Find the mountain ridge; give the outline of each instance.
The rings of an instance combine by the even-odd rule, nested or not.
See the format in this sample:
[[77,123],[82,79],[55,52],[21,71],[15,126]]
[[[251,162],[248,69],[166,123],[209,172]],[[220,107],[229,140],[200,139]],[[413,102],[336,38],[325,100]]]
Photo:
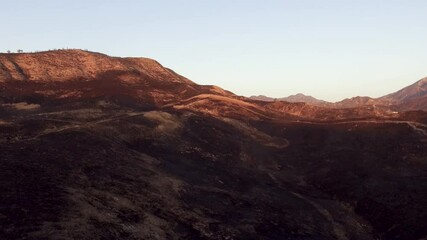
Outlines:
[[[161,106],[175,106],[184,109],[210,114],[215,113],[222,116],[234,116],[238,113],[243,114],[240,110],[246,109],[243,117],[252,118],[276,118],[282,115],[291,118],[316,119],[341,119],[352,116],[357,118],[370,117],[392,117],[396,115],[395,107],[387,105],[383,106],[368,97],[357,97],[336,103],[331,103],[301,94],[292,95],[286,98],[275,100],[289,102],[281,104],[262,104],[266,97],[248,98],[236,95],[219,87],[210,85],[199,85],[169,69],[163,66],[155,60],[147,58],[129,58],[111,57],[105,54],[79,50],[57,50],[35,53],[0,54],[0,102],[14,102],[18,101],[39,104],[43,101],[75,101],[81,99],[93,99],[106,98],[131,104],[135,102],[148,108],[155,108]],[[415,102],[412,110],[423,109],[424,102]],[[252,104],[251,101],[255,101],[253,107],[248,107],[247,103]],[[308,105],[300,104],[305,101]],[[338,110],[347,108],[352,110]],[[267,97],[268,102],[273,102]]]
[[[12,81],[27,81],[37,84],[47,84],[56,82],[85,81],[113,78],[125,84],[142,85],[149,85],[150,79],[155,79],[151,84],[158,85],[163,83],[167,85],[179,85],[175,94],[184,96],[188,98],[198,94],[209,93],[238,97],[230,92],[215,86],[201,86],[165,67],[155,60],[148,58],[124,57],[111,57],[106,54],[75,49],[71,50],[64,50],[46,51],[34,53],[0,53],[0,84]],[[342,108],[355,108],[365,106],[385,106],[402,110],[427,110],[427,78],[423,78],[415,83],[393,93],[378,98],[364,97],[359,96],[345,99],[334,103],[325,101],[300,93],[282,98],[272,98],[262,95],[249,97],[248,99],[264,101],[284,101],[292,103],[303,102],[319,107]],[[162,96],[168,102],[178,98],[161,94],[157,96],[149,96],[160,104]],[[62,92],[56,97],[63,98],[70,96],[79,96],[78,90],[71,94]],[[140,99],[144,94],[139,90]],[[56,90],[48,90],[52,93]]]
[[311,96],[308,96],[301,93],[282,98],[273,98],[262,95],[249,97],[250,99],[271,102],[275,101],[298,102],[304,102],[316,106],[335,108],[355,108],[365,106],[386,106],[404,111],[411,110],[423,110],[427,111],[427,77],[421,79],[414,83],[395,92],[377,98],[373,98],[368,96],[359,96],[348,98],[335,102],[329,102],[317,99]]
[[313,96],[302,94],[304,93],[296,93],[298,94],[291,95],[287,97],[277,98],[273,98],[262,95],[255,96],[251,96],[248,98],[255,100],[266,101],[271,102],[275,101],[279,101],[294,102],[294,103],[299,102],[303,102],[318,106],[323,106],[329,104],[329,102],[315,98]]
[[5,79],[39,81],[66,81],[70,79],[81,78],[95,78],[99,74],[108,71],[136,71],[149,75],[155,74],[161,80],[166,79],[169,81],[180,81],[191,82],[174,72],[170,72],[154,59],[146,58],[139,58],[129,57],[125,58],[113,57],[99,53],[80,50],[56,50],[34,53],[24,53],[0,54],[0,80],[6,81]]
[[[0,239],[168,239],[179,240],[198,239],[215,240],[248,239],[340,239],[399,239],[418,240],[426,237],[427,196],[427,155],[427,111],[395,112],[384,106],[368,106],[341,109],[315,106],[301,102],[259,101],[236,95],[219,87],[199,85],[152,61],[126,59],[79,52],[56,52],[53,59],[23,56],[17,60],[1,60],[0,110]],[[360,97],[359,102],[369,101]]]
[[[234,94],[219,87],[210,85],[199,85],[169,69],[163,66],[155,60],[148,58],[129,58],[111,57],[104,54],[80,50],[56,50],[34,53],[0,54],[0,86],[3,86],[0,97],[4,99],[12,97],[22,97],[23,101],[26,99],[43,98],[62,100],[68,99],[106,97],[132,98],[149,104],[162,105],[181,99],[187,98],[204,93],[212,93],[227,96],[234,96]],[[153,89],[153,91],[146,91],[146,89]]]

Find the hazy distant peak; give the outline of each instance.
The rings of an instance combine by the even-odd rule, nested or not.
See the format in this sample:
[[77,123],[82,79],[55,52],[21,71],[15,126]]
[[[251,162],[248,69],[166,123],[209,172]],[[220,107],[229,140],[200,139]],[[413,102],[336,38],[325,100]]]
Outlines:
[[271,102],[275,100],[274,98],[268,97],[264,95],[260,95],[256,96],[255,95],[253,96],[248,97],[253,100],[263,101],[267,102]]
[[287,96],[289,97],[283,98],[282,98],[283,100],[293,102],[305,102],[309,103],[310,102],[314,102],[321,101],[311,96],[300,93],[296,93],[298,94]]
[[255,96],[251,96],[250,99],[264,101],[270,102],[275,101],[297,102],[302,102],[307,103],[313,105],[323,105],[328,104],[328,102],[321,100],[315,98],[311,96],[303,94],[304,93],[296,93],[298,94],[288,96],[288,97],[279,98],[275,98],[267,97],[263,95]]

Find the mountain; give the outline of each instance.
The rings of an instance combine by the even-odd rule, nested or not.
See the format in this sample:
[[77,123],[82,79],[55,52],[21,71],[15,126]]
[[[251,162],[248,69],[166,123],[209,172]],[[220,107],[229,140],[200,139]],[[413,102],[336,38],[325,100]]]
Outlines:
[[389,94],[380,98],[381,99],[393,102],[398,102],[400,103],[423,97],[427,94],[427,78],[423,78],[415,83],[396,92],[391,94]]
[[364,96],[366,97],[356,96],[358,97],[347,98],[341,101],[334,103],[332,106],[336,108],[355,108],[368,105],[373,105],[378,104],[378,101],[375,99],[370,97]]
[[78,50],[0,55],[0,239],[269,239],[410,239],[426,238],[427,194],[427,111],[394,112],[385,107],[364,105],[360,107],[339,109],[298,102],[260,101],[239,96],[215,86],[201,86],[148,58],[119,58]]
[[394,93],[389,94],[379,98],[361,97],[356,97],[348,99],[335,103],[333,107],[344,108],[351,108],[370,105],[373,106],[377,105],[380,106],[389,106],[395,109],[403,111],[414,110],[427,110],[427,78],[424,78],[411,85],[400,90]]
[[249,98],[253,100],[262,101],[270,102],[275,101],[275,98],[268,97],[264,95],[260,95],[256,96],[250,96]]
[[[20,97],[23,101],[27,99],[42,99],[46,98],[58,100],[67,100],[87,98],[92,99],[99,97],[107,97],[134,101],[150,105],[161,105],[203,93],[210,93],[228,95],[233,95],[215,86],[200,86],[164,67],[154,60],[146,58],[118,58],[96,53],[79,50],[61,50],[37,53],[5,54],[0,54],[0,83],[4,85],[1,98]],[[152,88],[156,91],[145,91]]]
[[396,92],[379,98],[379,100],[392,103],[393,104],[398,105],[400,109],[405,110],[427,110],[427,78],[423,78],[415,83]]
[[312,105],[319,106],[324,106],[329,104],[328,102],[321,100],[319,100],[311,96],[308,96],[301,93],[296,94],[288,96],[289,97],[279,98],[272,98],[261,95],[257,96],[251,96],[250,99],[264,101],[270,102],[275,101],[282,101],[295,103],[293,102],[304,102]]
[[423,78],[415,83],[398,91],[379,98],[363,97],[359,96],[345,99],[339,102],[331,103],[316,99],[310,96],[306,96],[302,94],[298,94],[283,98],[275,99],[260,95],[261,96],[252,96],[251,99],[263,101],[275,101],[298,102],[304,102],[316,106],[336,108],[357,108],[367,106],[379,106],[383,107],[387,106],[391,109],[404,111],[413,110],[427,110],[427,78]]
[[317,99],[311,96],[308,96],[301,93],[297,93],[299,94],[289,96],[285,98],[281,98],[280,100],[282,101],[295,102],[305,102],[311,104],[319,105],[327,103],[326,101],[320,100]]

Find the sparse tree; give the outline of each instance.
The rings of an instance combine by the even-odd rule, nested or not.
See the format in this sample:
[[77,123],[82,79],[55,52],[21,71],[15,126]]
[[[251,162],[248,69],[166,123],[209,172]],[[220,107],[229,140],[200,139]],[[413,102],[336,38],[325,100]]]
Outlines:
[[10,54],[12,52],[9,50],[7,50],[7,53]]

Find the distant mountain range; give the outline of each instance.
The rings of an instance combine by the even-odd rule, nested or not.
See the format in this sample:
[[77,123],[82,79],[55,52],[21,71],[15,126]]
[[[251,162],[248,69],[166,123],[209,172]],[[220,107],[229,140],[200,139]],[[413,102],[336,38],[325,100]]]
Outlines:
[[282,98],[273,98],[261,95],[257,96],[251,96],[250,99],[271,102],[275,101],[298,102],[303,102],[315,106],[335,108],[353,108],[365,106],[388,106],[402,111],[413,110],[427,110],[427,78],[423,78],[415,83],[396,92],[378,98],[364,97],[359,96],[351,98],[347,98],[341,101],[333,103],[317,99],[311,96],[308,96],[301,93]]
[[311,96],[305,95],[301,93],[298,93],[298,94],[287,96],[289,97],[277,98],[273,98],[262,95],[256,96],[251,96],[250,99],[258,100],[263,101],[270,101],[268,102],[277,101],[296,102],[304,102],[309,104],[321,106],[327,105],[330,103],[329,102],[317,99]]

